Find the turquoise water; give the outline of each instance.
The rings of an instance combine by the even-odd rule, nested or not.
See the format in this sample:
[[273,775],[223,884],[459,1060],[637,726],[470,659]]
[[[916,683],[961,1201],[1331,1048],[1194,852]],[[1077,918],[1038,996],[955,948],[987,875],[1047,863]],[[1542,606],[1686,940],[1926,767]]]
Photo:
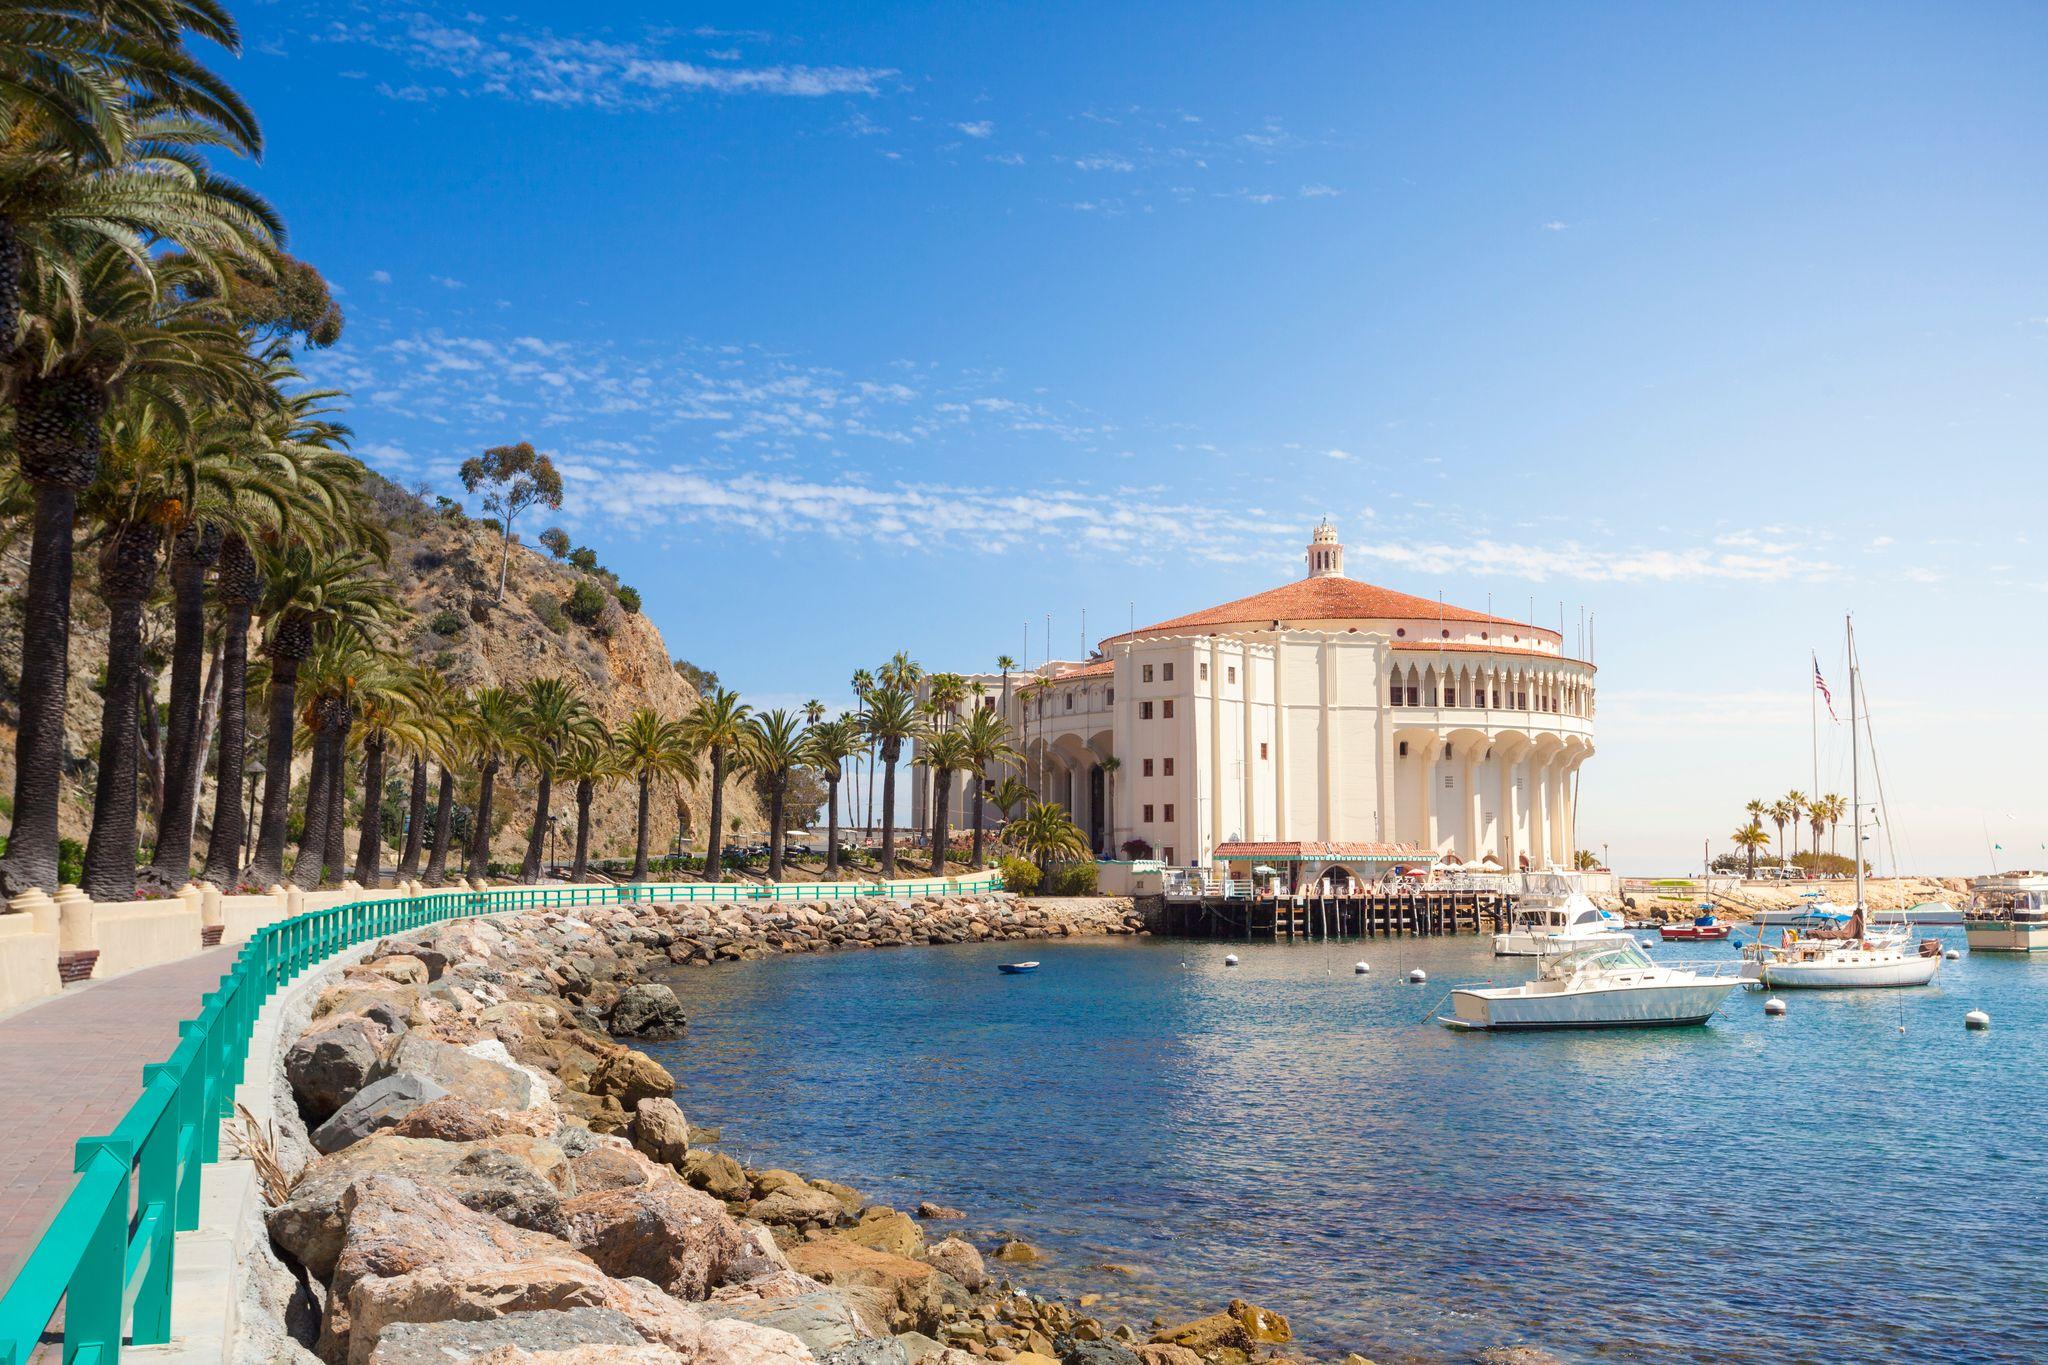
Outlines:
[[[826,1173],[900,1207],[925,1197],[965,1208],[969,1235],[1019,1234],[1051,1253],[1029,1281],[1054,1292],[1107,1291],[1106,1317],[1137,1322],[1207,1311],[1239,1295],[1288,1314],[1309,1352],[1361,1351],[1382,1361],[1455,1359],[1480,1347],[1526,1341],[1574,1358],[1781,1360],[1902,1359],[2035,1360],[2048,1355],[2048,960],[1964,956],[1924,990],[1785,994],[1790,1015],[1767,1020],[1760,995],[1738,991],[1707,1028],[1594,1034],[1460,1035],[1422,1021],[1450,982],[1525,977],[1468,937],[1288,947],[1122,940],[844,953],[681,972],[671,977],[692,1018],[687,1038],[652,1050],[673,1070],[692,1121],[723,1126],[727,1148],[748,1161]],[[1660,948],[1668,960],[1732,957],[1727,943]],[[1035,975],[1003,977],[994,964],[1029,954],[1045,964]],[[1991,1011],[1993,1030],[1967,1034],[1961,1016],[1972,1006]],[[1429,985],[1402,980],[1418,964]]]

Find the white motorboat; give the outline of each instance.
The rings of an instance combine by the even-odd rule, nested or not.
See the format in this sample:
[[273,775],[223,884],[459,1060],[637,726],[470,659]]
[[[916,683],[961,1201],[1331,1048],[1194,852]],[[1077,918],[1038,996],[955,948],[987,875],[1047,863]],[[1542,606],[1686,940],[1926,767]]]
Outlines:
[[1970,951],[2019,952],[2048,951],[2048,872],[2025,871],[1980,878],[1971,884],[1972,896],[1962,918]]
[[[1855,899],[1846,924],[1838,929],[1815,929],[1804,933],[1788,926],[1775,946],[1758,941],[1743,948],[1743,974],[1772,988],[1849,989],[1925,986],[1935,978],[1942,964],[1942,945],[1936,939],[1916,940],[1911,921],[1873,927],[1866,901],[1862,803],[1860,797],[1861,682],[1852,624],[1847,629],[1851,750],[1851,801],[1855,874]],[[1809,905],[1808,914],[1818,917],[1824,913],[1822,906]]]
[[1624,916],[1600,908],[1585,894],[1583,874],[1554,869],[1522,875],[1515,908],[1506,929],[1493,936],[1493,953],[1498,956],[1541,956],[1564,947],[1631,942]]
[[1544,957],[1537,980],[1510,987],[1457,989],[1451,993],[1452,1012],[1439,1020],[1456,1029],[1496,1031],[1680,1026],[1706,1023],[1728,994],[1743,983],[1732,961],[1701,970],[1663,966],[1652,961],[1637,943],[1624,937],[1620,944],[1601,943],[1571,947]]

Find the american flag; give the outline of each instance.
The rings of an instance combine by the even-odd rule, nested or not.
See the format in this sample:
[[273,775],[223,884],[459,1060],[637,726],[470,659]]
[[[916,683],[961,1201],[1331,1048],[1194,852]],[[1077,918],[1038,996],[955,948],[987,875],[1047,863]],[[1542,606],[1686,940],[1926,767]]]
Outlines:
[[1831,692],[1818,666],[1816,654],[1813,659],[1813,677],[1814,685],[1826,704],[1830,714],[1831,721],[1839,722],[1839,718],[1834,711]]

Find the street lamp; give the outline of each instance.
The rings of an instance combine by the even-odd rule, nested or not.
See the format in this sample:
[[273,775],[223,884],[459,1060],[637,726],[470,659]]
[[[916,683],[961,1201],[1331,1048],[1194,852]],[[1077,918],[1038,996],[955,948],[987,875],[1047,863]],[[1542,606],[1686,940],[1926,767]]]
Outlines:
[[558,843],[557,843],[559,827],[561,817],[559,812],[551,812],[548,818],[549,834],[549,864],[551,873],[559,877]]
[[258,784],[267,769],[260,758],[251,756],[245,768],[249,782],[248,798],[245,806],[247,813],[245,821],[243,860],[245,864],[253,854],[253,848],[258,824],[257,801]]

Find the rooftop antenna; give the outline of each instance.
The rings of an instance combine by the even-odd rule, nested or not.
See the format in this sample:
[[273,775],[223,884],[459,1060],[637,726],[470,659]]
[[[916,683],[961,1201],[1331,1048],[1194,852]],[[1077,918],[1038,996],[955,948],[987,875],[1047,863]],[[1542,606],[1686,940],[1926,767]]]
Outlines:
[[1089,655],[1085,606],[1082,606],[1080,614],[1080,657],[1085,661]]

